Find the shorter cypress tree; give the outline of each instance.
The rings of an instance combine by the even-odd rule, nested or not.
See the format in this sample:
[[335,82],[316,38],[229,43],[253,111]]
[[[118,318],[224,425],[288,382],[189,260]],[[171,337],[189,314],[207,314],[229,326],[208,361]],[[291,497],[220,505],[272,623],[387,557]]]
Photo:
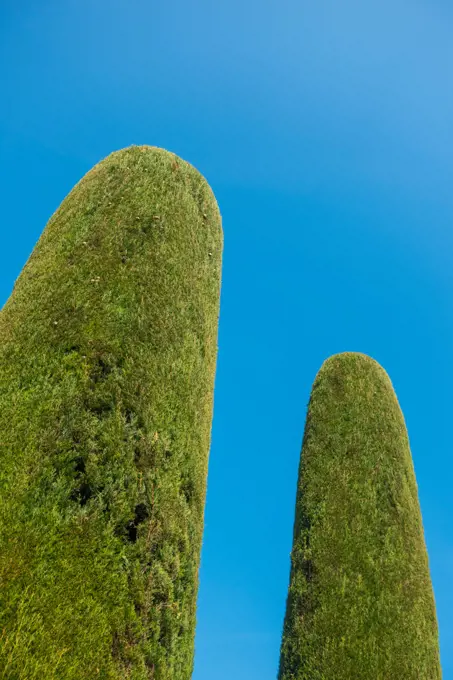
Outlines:
[[388,376],[377,362],[360,353],[342,353],[325,361],[315,380],[309,404],[299,472],[290,582],[280,659],[279,680],[438,680],[441,676],[438,642],[438,629],[414,471],[404,419]]

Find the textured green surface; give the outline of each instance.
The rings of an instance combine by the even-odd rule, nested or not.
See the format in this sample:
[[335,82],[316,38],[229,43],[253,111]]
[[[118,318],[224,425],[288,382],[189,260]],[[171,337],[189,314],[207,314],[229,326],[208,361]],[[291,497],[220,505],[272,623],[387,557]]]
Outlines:
[[0,680],[117,680],[187,680],[191,677],[199,558],[201,544],[217,342],[222,242],[221,218],[212,190],[194,168],[171,153],[152,147],[133,147],[114,153],[93,168],[76,186],[50,220],[0,314]]
[[290,583],[282,643],[279,678],[285,680],[435,680],[441,677],[436,616],[415,478],[404,419],[388,376],[375,361],[362,354],[344,352],[325,361],[315,380],[308,409],[299,474]]

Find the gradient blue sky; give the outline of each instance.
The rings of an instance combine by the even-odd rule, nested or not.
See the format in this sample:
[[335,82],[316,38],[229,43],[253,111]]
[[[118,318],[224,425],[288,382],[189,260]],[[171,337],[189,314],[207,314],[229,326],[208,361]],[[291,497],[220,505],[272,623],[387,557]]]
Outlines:
[[415,465],[438,612],[444,680],[453,680],[453,594],[452,394],[453,374],[453,4],[440,0],[231,0],[227,2],[167,0],[158,3],[142,0],[2,0],[0,7],[0,140],[2,203],[0,266],[0,307],[4,302],[51,214],[89,168],[112,151],[134,143],[165,147],[192,163],[205,175],[216,195],[223,218],[225,244],[217,380],[198,615],[194,680],[275,680],[288,579],[298,461],[308,398],[315,374],[328,355],[346,350],[366,352],[380,362],[390,375],[406,418]]

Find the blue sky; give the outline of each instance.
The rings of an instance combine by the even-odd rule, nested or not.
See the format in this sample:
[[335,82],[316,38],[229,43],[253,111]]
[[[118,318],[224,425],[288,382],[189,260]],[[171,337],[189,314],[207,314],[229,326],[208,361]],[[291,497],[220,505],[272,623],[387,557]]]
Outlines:
[[198,615],[194,680],[275,680],[288,579],[298,461],[309,392],[318,368],[329,355],[343,351],[361,351],[374,357],[389,373],[405,415],[413,453],[438,612],[444,680],[453,680],[453,590],[452,402],[453,364],[453,82],[453,5],[441,0],[264,0],[194,1],[96,0],[3,0],[0,9],[0,73],[3,91],[0,109],[0,177],[3,198],[0,259],[0,307],[9,296],[13,285],[48,220],[68,192],[90,167],[114,150],[133,144],[149,144],[173,151],[196,166],[213,186],[223,218],[225,241],[217,378]]

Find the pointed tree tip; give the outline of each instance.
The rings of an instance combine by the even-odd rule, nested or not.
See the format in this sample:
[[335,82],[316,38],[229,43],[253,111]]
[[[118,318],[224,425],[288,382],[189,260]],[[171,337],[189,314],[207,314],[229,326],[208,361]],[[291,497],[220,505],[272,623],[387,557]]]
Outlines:
[[379,362],[371,356],[361,352],[355,351],[343,351],[345,352],[336,353],[328,357],[323,363],[320,370],[321,371],[326,368],[343,365],[371,365],[385,372],[385,370]]

